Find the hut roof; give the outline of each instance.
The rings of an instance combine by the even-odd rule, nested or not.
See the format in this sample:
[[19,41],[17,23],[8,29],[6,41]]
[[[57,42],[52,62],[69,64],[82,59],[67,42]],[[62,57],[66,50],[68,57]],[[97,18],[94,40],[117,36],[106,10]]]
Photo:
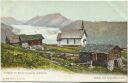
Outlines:
[[63,31],[63,32],[58,34],[57,39],[58,40],[60,40],[66,38],[82,38],[82,37],[84,34],[85,33],[81,30],[75,29],[71,29],[73,30]]
[[14,35],[10,35],[6,37],[9,41],[9,42],[13,44],[18,43],[20,42],[19,37],[20,36]]
[[43,38],[42,34],[29,35],[27,35],[21,34],[23,35],[19,35],[19,36],[21,40],[22,41],[26,41],[35,40],[44,39],[44,36]]
[[91,44],[87,44],[85,47],[80,50],[81,52],[94,53],[103,53],[107,54],[112,50],[117,47],[117,48],[122,49],[118,46],[114,45],[103,45]]

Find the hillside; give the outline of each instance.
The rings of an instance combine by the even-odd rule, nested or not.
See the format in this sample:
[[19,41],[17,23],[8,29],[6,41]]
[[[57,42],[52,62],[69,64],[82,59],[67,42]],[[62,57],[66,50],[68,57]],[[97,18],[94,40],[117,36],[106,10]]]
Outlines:
[[71,23],[72,21],[69,19],[68,19],[60,14],[58,13],[53,13],[55,14],[50,14],[43,16],[37,16],[31,19],[25,23],[23,24],[30,25],[38,26],[51,27],[64,27],[66,25]]
[[5,42],[6,36],[11,35],[15,35],[12,31],[13,29],[14,28],[10,26],[3,23],[1,23],[1,42]]
[[69,70],[61,66],[55,64],[51,61],[50,60],[45,58],[41,56],[39,56],[39,53],[34,52],[25,50],[22,48],[18,46],[13,46],[5,44],[2,43],[2,51],[0,52],[2,52],[1,56],[2,54],[1,59],[2,59],[1,62],[2,68],[13,68],[11,67],[15,68],[19,68],[17,67],[22,68],[26,68],[30,69],[33,68],[31,69],[35,68],[48,69],[48,68],[60,70],[69,71]]
[[102,73],[111,74],[126,74],[126,71],[121,71],[117,69],[114,69],[114,71],[109,71],[107,68],[103,67],[95,67],[94,69],[90,69],[86,66],[78,64],[70,60],[68,60],[58,57],[58,54],[63,53],[76,53],[80,52],[77,50],[80,48],[74,47],[63,47],[63,48],[56,46],[48,45],[44,51],[36,51],[38,50],[34,51],[26,50],[25,49],[20,47],[21,46],[13,46],[6,44],[2,43],[1,48],[2,48],[1,51],[1,64],[2,68],[18,68],[35,69],[50,69],[62,71],[79,73],[96,73],[101,74],[99,73],[104,74]]
[[[104,21],[94,22],[88,21],[84,21],[85,28],[88,35],[87,42],[87,43],[92,44],[92,43],[95,44],[111,44],[118,45],[124,48],[126,48],[127,44],[127,23],[125,22],[110,22]],[[79,21],[76,21],[68,25],[61,28],[61,31],[75,29],[80,29],[81,24],[81,20],[77,20]]]
[[1,22],[8,25],[20,25],[24,23],[12,17],[1,17]]

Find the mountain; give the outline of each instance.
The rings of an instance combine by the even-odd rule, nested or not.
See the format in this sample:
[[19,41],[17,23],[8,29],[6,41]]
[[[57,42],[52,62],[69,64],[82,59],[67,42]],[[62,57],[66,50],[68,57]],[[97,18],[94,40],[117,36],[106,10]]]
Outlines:
[[[112,22],[102,21],[96,22],[84,21],[85,28],[88,35],[87,40],[88,43],[93,44],[91,43],[96,44],[111,44],[118,45],[122,47],[126,47],[127,45],[127,22]],[[72,22],[72,23],[61,28],[61,31],[68,30],[76,29],[80,29],[81,23],[83,21],[79,20],[78,21]]]
[[64,26],[69,24],[73,21],[69,19],[68,19],[60,14],[59,13],[55,13],[53,14],[49,14],[45,16],[37,16],[31,19],[24,24],[29,25],[40,26],[49,27],[64,27]]
[[16,35],[12,32],[13,28],[13,27],[10,26],[3,23],[1,23],[1,42],[5,43],[6,36],[11,35]]
[[15,19],[16,18],[10,17],[1,17],[1,22],[8,25],[19,25],[24,23],[20,21]]

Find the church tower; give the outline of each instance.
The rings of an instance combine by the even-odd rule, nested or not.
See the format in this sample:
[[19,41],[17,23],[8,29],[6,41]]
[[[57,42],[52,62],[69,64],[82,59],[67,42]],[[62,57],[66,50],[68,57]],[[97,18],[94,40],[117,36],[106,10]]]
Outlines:
[[87,42],[87,35],[84,25],[84,21],[82,21],[81,25],[81,29],[79,30],[82,30],[83,34],[83,35],[81,39],[81,46],[84,47],[86,46]]

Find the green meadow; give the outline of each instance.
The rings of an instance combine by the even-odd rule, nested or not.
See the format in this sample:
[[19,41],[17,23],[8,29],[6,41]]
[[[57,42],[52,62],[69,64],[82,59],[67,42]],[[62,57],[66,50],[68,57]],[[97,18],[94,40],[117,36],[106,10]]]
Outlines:
[[[114,69],[113,71],[109,71],[107,68],[103,67],[96,67],[92,69],[91,69],[84,65],[81,65],[70,60],[67,60],[59,57],[60,53],[67,53],[78,54],[80,49],[80,47],[70,46],[59,47],[54,45],[49,45],[45,46],[45,50],[42,51],[38,50],[33,51],[27,50],[19,46],[14,46],[2,43],[1,46],[1,64],[2,68],[19,68],[36,69],[51,69],[61,71],[72,73],[83,73],[88,74],[86,73],[93,74],[91,73],[106,74],[126,74],[127,71],[126,70]],[[123,56],[127,56],[127,54],[122,52]]]

